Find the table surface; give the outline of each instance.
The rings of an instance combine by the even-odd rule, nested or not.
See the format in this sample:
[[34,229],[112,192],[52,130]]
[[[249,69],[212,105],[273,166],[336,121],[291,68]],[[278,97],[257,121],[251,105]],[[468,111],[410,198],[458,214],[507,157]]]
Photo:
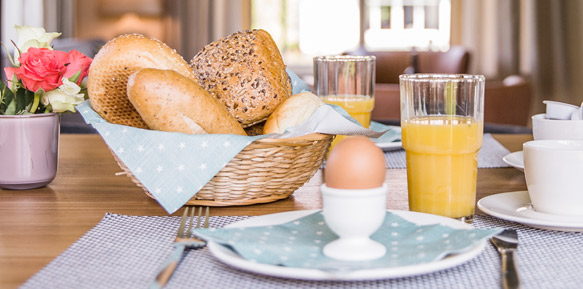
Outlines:
[[[60,153],[57,177],[49,186],[40,189],[20,191],[0,190],[0,288],[16,288],[65,250],[74,242],[99,222],[107,212],[130,215],[168,215],[155,200],[151,199],[126,176],[115,174],[121,171],[109,150],[99,135],[63,134],[60,139]],[[286,211],[322,208],[319,189],[322,179],[320,170],[313,178],[290,197],[273,203],[244,206],[212,208],[210,214],[227,216],[246,215],[252,216]],[[479,169],[477,187],[477,199],[497,193],[526,190],[526,185],[523,173],[513,168],[496,168],[494,169]],[[406,169],[388,169],[386,179],[390,189],[387,200],[387,209],[407,209],[407,192]],[[500,135],[493,135],[499,142],[511,151],[520,151],[524,142],[532,139],[531,135]]]

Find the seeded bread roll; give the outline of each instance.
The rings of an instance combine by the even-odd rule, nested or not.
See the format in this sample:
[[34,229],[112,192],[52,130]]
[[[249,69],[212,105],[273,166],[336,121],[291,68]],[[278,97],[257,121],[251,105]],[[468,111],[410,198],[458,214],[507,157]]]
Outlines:
[[263,130],[264,128],[265,122],[262,122],[245,128],[245,132],[246,132],[248,136],[254,136],[263,134]]
[[269,117],[266,122],[263,130],[263,134],[278,133],[284,133],[286,129],[299,125],[307,121],[312,115],[324,102],[319,99],[319,97],[309,92],[302,92],[292,96],[280,105],[276,109]]
[[113,39],[102,47],[93,60],[89,70],[88,85],[88,94],[93,109],[108,122],[142,128],[148,127],[129,101],[127,95],[127,82],[129,75],[142,68],[172,69],[191,79],[195,79],[194,73],[186,61],[175,51],[161,41],[138,34],[126,34]]
[[236,33],[207,45],[191,60],[191,65],[197,75],[199,84],[225,105],[227,109],[245,128],[264,121],[275,109],[281,103],[291,95],[292,89],[290,80],[286,72],[283,60],[275,43],[267,31],[261,30],[250,30]]
[[194,134],[208,133],[217,134],[230,134],[247,135],[240,124],[231,116],[223,105],[193,80],[173,70],[141,69],[130,76],[127,85],[128,98],[150,128],[156,130]]

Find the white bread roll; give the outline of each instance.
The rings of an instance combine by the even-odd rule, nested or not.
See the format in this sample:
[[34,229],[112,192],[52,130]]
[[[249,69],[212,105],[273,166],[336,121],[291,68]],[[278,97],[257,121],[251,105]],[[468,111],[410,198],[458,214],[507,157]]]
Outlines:
[[130,101],[142,118],[150,128],[155,130],[193,134],[209,133],[216,134],[230,134],[247,135],[240,124],[232,117],[223,104],[213,97],[195,81],[175,71],[146,68],[137,71],[130,76],[127,83],[127,94]]
[[101,48],[91,63],[88,78],[88,94],[92,107],[102,118],[111,123],[131,126],[141,128],[149,128],[129,101],[127,95],[127,82],[129,75],[142,68],[170,69],[195,80],[195,74],[182,56],[161,41],[138,34],[126,34],[112,39]]
[[287,128],[293,127],[301,124],[307,121],[311,116],[320,106],[324,104],[319,97],[309,92],[301,92],[290,97],[275,109],[275,111],[270,115],[265,124],[263,132],[264,134],[277,133],[284,133]]

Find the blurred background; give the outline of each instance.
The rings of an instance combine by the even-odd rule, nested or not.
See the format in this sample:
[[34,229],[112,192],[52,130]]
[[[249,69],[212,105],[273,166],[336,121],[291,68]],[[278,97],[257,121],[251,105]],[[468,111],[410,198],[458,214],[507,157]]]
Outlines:
[[[67,50],[76,49],[90,56],[94,55],[104,43],[120,34],[139,33],[162,40],[176,50],[188,61],[206,44],[237,31],[253,28],[262,28],[270,33],[278,45],[287,66],[309,83],[312,81],[312,57],[319,55],[352,54],[372,54],[377,56],[377,106],[373,115],[374,119],[398,120],[398,75],[407,72],[441,72],[483,74],[487,78],[486,101],[486,122],[508,126],[529,127],[532,114],[544,111],[543,99],[554,100],[580,105],[583,100],[583,59],[581,55],[583,28],[583,1],[511,0],[211,0],[1,0],[1,41],[10,53],[13,48],[10,40],[16,40],[14,25],[44,26],[48,32],[63,32],[62,36],[53,43],[56,49]],[[10,65],[4,50],[0,66]]]

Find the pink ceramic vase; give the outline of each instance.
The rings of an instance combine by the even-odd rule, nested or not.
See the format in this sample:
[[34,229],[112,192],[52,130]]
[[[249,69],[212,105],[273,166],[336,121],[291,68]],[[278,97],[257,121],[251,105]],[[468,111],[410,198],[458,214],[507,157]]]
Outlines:
[[47,113],[43,114],[23,115],[0,115],[0,188],[6,189],[21,190],[39,188],[47,185],[55,178],[58,164],[58,153],[60,130],[60,115],[55,113]]

